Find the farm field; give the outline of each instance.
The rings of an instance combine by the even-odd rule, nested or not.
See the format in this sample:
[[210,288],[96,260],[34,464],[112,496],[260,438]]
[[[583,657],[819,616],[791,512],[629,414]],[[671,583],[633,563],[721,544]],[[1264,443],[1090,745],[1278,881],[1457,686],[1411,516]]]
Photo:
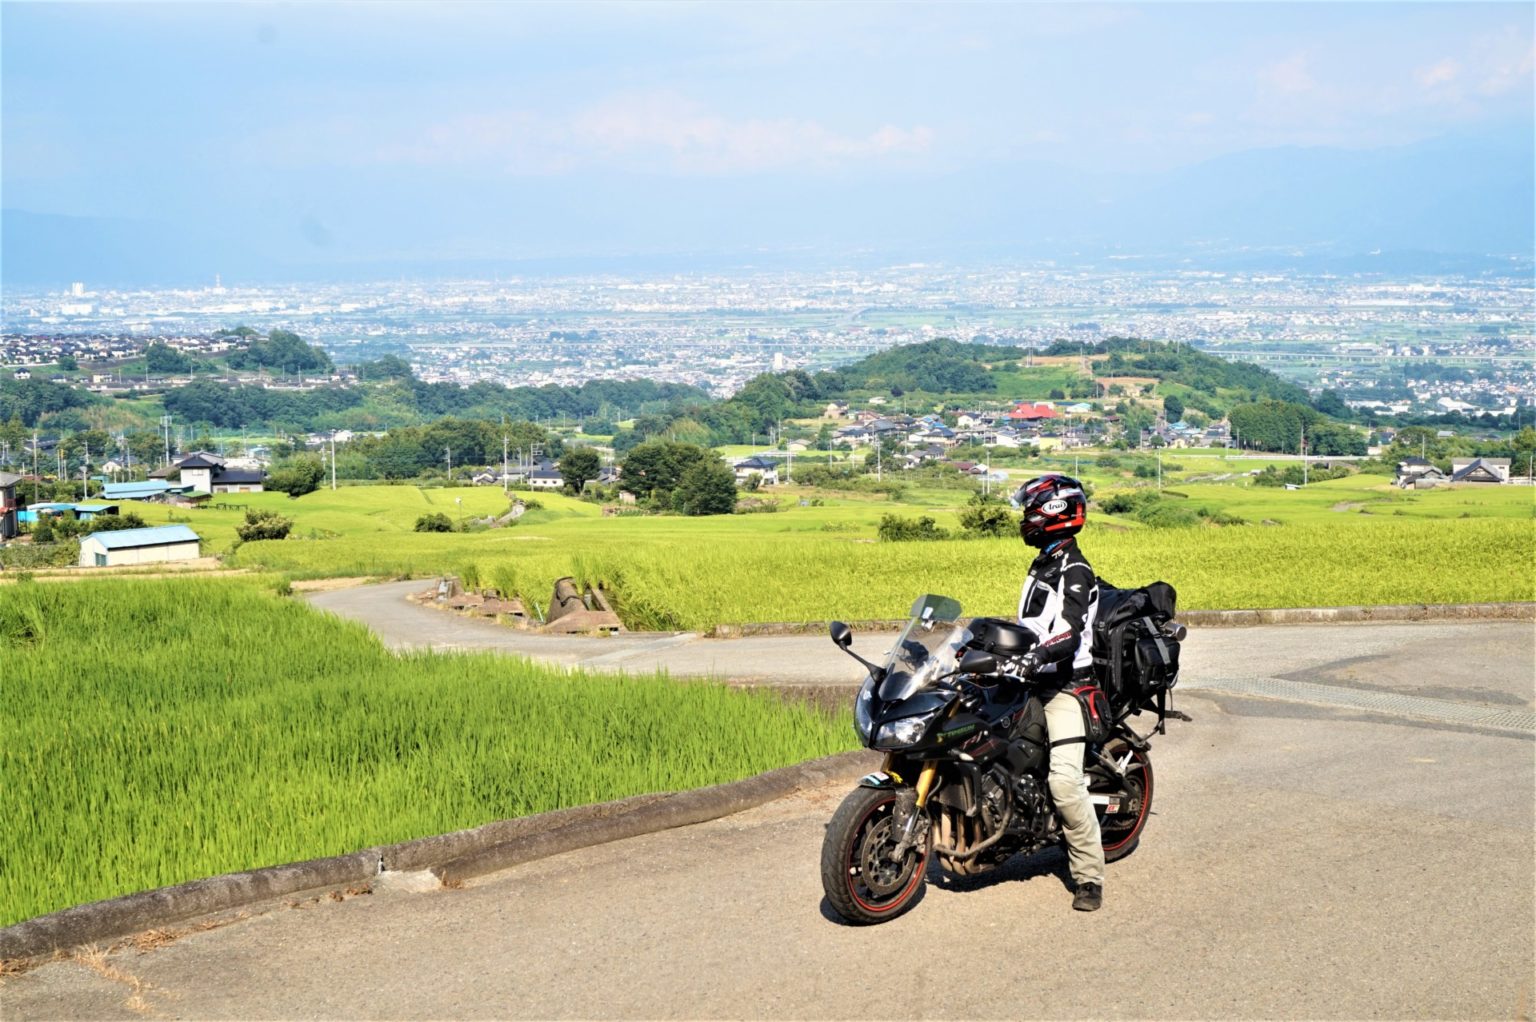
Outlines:
[[[976,613],[1003,613],[1011,607],[1028,560],[1017,540],[951,540],[915,543],[876,543],[877,524],[884,513],[930,517],[953,531],[966,491],[912,489],[900,499],[783,488],[764,492],[782,501],[780,512],[700,518],[634,516],[603,518],[598,507],[556,494],[536,494],[541,505],[513,527],[469,533],[421,534],[410,531],[417,516],[428,511],[484,516],[504,510],[504,496],[495,488],[425,489],[379,486],[324,490],[293,501],[280,494],[242,495],[241,502],[281,511],[296,520],[290,539],[242,545],[228,562],[299,578],[366,575],[419,577],[447,572],[463,575],[468,583],[519,593],[542,609],[555,579],[568,574],[606,585],[630,628],[706,630],[718,624],[899,617],[917,592],[947,591]],[[1536,599],[1534,492],[1526,487],[1455,488],[1423,492],[1396,491],[1381,476],[1357,475],[1291,491],[1232,482],[1165,481],[1170,501],[1237,515],[1250,525],[1157,530],[1132,518],[1094,514],[1081,543],[1101,575],[1124,586],[1162,578],[1176,585],[1185,608],[1229,608]],[[177,512],[200,532],[214,551],[231,551],[239,511]],[[1101,494],[1151,483],[1084,464],[1081,473]],[[168,508],[147,504],[140,511],[150,520],[166,521]],[[1177,451],[1187,474],[1196,475],[1196,458]],[[1033,466],[1009,470],[1018,478],[1040,470]]]
[[271,581],[244,577],[144,581],[94,580],[72,585],[21,584],[0,588],[0,644],[7,712],[0,720],[0,864],[0,926],[74,904],[218,873],[328,855],[567,806],[722,782],[852,747],[849,723],[749,693],[709,685],[559,672],[488,654],[390,654],[365,630],[272,594]]

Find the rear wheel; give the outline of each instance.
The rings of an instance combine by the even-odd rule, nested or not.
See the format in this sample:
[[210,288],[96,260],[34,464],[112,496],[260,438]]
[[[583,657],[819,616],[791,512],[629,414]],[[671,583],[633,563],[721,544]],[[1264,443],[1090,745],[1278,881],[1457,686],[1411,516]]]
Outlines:
[[851,923],[865,925],[887,921],[910,909],[918,901],[931,848],[931,827],[927,835],[898,861],[889,857],[899,838],[892,832],[896,794],[894,790],[858,787],[846,797],[827,826],[821,857],[821,871],[825,897],[837,913]]
[[1105,755],[1118,764],[1123,763],[1124,783],[1101,768],[1090,773],[1090,790],[1092,794],[1106,794],[1121,799],[1114,812],[1108,812],[1105,805],[1095,805],[1101,833],[1102,845],[1106,862],[1113,862],[1129,854],[1134,850],[1148,818],[1154,789],[1153,769],[1148,753],[1134,749],[1123,741],[1114,741],[1105,748]]

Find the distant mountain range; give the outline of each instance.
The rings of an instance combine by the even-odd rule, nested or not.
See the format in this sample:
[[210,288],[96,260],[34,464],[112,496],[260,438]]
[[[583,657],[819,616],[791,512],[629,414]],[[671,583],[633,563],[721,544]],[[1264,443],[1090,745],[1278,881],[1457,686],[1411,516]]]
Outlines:
[[376,222],[370,211],[390,208],[388,219],[355,238],[316,226],[312,215],[244,222],[234,210],[198,223],[90,218],[7,209],[0,216],[0,279],[11,285],[206,283],[215,271],[229,279],[266,281],[617,272],[715,271],[741,267],[855,266],[909,261],[984,262],[1051,259],[1070,266],[1201,267],[1384,273],[1528,271],[1536,251],[1536,144],[1529,124],[1384,149],[1282,148],[1241,152],[1170,171],[1085,174],[1064,164],[1036,162],[981,166],[945,176],[887,176],[871,179],[766,177],[750,179],[603,177],[520,178],[506,183],[489,207],[471,195],[429,195],[404,213],[380,197],[401,185],[359,182],[342,222]]

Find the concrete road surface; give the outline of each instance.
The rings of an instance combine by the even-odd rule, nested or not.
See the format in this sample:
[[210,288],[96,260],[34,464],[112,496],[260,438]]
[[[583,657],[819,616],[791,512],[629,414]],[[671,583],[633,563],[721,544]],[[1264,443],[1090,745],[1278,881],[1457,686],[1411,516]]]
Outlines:
[[[1536,680],[1536,631],[1524,622],[1209,629],[1191,635],[1180,706],[1196,718],[1155,741],[1155,812],[1137,852],[1109,868],[1104,910],[1073,914],[1060,852],[1049,851],[963,885],[932,875],[924,898],[909,915],[874,929],[840,925],[822,901],[817,861],[824,826],[844,788],[812,789],[736,816],[532,862],[448,891],[411,875],[385,875],[368,894],[275,907],[151,950],[75,956],[3,980],[0,1018],[1099,1018],[1529,1018],[1533,1010],[1536,762],[1528,723]],[[820,677],[788,651],[770,666],[811,682]],[[638,662],[711,646],[700,639],[637,655]]]

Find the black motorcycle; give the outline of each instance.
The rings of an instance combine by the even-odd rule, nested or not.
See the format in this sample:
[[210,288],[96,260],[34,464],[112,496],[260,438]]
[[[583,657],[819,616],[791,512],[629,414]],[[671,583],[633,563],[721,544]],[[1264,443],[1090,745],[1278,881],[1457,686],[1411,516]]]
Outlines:
[[[840,622],[831,623],[831,639],[870,672],[855,702],[855,726],[865,746],[887,753],[882,769],[863,778],[842,803],[827,827],[821,857],[822,882],[828,901],[841,917],[859,925],[894,919],[915,904],[931,857],[951,876],[973,876],[1062,840],[1060,823],[1046,782],[1049,762],[1043,702],[1010,671],[1035,642],[1034,634],[1020,625],[994,618],[962,622],[959,602],[931,594],[915,601],[909,621],[881,665],[853,653],[851,628]],[[1171,588],[1166,615],[1126,609],[1104,640],[1103,666],[1123,698],[1099,703],[1092,725],[1101,735],[1087,744],[1085,767],[1091,800],[1098,815],[1106,861],[1118,860],[1133,851],[1146,823],[1154,790],[1148,738],[1162,729],[1168,711],[1165,697],[1177,674],[1177,647],[1184,628],[1171,620]],[[1138,735],[1126,721],[1143,708],[1158,713],[1158,725],[1147,735]],[[1122,591],[1105,588],[1110,600],[1129,607]],[[1144,671],[1137,666],[1144,648],[1154,662]],[[1126,661],[1137,676],[1131,679],[1111,657]]]

